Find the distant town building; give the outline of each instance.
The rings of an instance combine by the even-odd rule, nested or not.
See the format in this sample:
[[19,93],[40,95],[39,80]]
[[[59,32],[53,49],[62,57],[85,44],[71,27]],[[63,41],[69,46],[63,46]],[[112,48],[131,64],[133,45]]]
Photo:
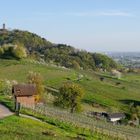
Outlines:
[[124,113],[113,113],[108,115],[108,119],[109,121],[114,123],[123,119],[126,117]]

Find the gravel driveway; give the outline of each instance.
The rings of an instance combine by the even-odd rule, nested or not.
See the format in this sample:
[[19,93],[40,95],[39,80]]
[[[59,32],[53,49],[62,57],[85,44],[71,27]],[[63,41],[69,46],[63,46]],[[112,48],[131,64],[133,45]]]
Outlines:
[[7,116],[13,115],[13,112],[12,112],[6,107],[0,104],[0,118],[3,118]]

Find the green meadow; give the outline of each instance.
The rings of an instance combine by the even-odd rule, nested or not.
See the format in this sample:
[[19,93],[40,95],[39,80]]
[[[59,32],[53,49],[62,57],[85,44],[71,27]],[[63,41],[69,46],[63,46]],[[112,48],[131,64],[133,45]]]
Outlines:
[[[137,102],[137,104],[140,100],[140,91],[139,80],[140,76],[137,74],[124,74],[122,78],[121,79],[117,79],[108,75],[108,74],[94,72],[92,71],[78,71],[69,69],[65,69],[60,67],[52,66],[44,64],[38,64],[37,62],[25,60],[20,61],[12,60],[0,60],[0,79],[16,80],[20,83],[27,82],[27,76],[30,71],[39,72],[42,76],[43,77],[45,86],[49,86],[58,89],[64,82],[71,81],[79,84],[83,87],[85,91],[85,95],[83,100],[83,104],[88,105],[93,105],[94,103],[99,104],[100,108],[104,108],[108,110],[106,111],[116,112],[120,111],[129,112],[129,104],[132,102]],[[103,77],[104,79],[102,82],[99,77]],[[83,75],[81,76],[83,77],[78,80],[79,75]]]
[[[38,72],[43,76],[45,86],[52,87],[57,89],[64,83],[68,81],[72,81],[73,82],[81,85],[84,89],[85,93],[84,98],[82,101],[83,108],[85,112],[98,110],[110,112],[122,112],[129,113],[129,107],[130,103],[134,102],[139,103],[140,101],[140,95],[139,90],[140,92],[139,79],[139,75],[133,73],[123,74],[122,78],[118,79],[109,75],[109,73],[102,73],[91,71],[86,71],[82,70],[78,71],[76,70],[59,67],[37,62],[32,60],[24,60],[20,61],[14,60],[0,60],[0,79],[5,80],[3,79],[10,80],[15,80],[20,83],[27,83],[27,76],[30,71]],[[0,126],[1,140],[18,140],[19,138],[22,140],[53,140],[74,140],[78,139],[83,140],[83,139],[90,140],[100,140],[100,139],[104,140],[115,139],[112,135],[105,135],[98,131],[96,133],[96,126],[94,132],[94,133],[87,129],[87,131],[80,126],[76,126],[72,124],[68,121],[62,121],[57,118],[59,120],[52,120],[55,118],[49,118],[42,116],[39,114],[35,114],[29,111],[23,111],[23,113],[34,116],[44,121],[45,122],[40,122],[25,118],[15,116],[11,116],[4,119],[0,120]],[[11,109],[13,109],[11,99],[6,98],[1,95],[0,98],[0,102],[4,104]],[[118,127],[120,128],[113,127],[115,132],[121,129],[124,133],[123,127]],[[98,125],[100,124],[104,127],[106,125],[112,127],[112,126],[101,121]],[[127,132],[131,130],[131,128],[127,128]],[[46,98],[46,102],[50,103]],[[73,118],[75,122],[77,118]],[[103,80],[100,79],[102,76]]]

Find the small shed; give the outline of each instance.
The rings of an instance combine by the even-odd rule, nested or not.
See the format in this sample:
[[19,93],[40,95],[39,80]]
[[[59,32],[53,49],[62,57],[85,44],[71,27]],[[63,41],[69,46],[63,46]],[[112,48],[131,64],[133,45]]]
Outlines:
[[114,123],[115,122],[119,121],[125,118],[126,117],[124,113],[111,113],[113,114],[108,114],[108,120]]
[[21,106],[28,107],[34,107],[35,103],[35,96],[37,93],[36,86],[33,84],[16,84],[18,85],[14,85],[12,89],[12,93],[14,97],[16,103],[20,103]]

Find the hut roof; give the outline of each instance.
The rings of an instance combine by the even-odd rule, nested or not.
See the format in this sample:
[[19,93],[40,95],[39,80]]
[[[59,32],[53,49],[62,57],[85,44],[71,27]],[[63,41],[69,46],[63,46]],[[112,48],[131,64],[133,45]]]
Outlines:
[[107,115],[110,117],[108,118],[125,118],[125,114],[123,113],[115,113]]
[[37,93],[36,88],[37,87],[33,84],[17,84],[19,85],[14,85],[12,91],[12,92],[14,96],[31,96],[36,94]]

